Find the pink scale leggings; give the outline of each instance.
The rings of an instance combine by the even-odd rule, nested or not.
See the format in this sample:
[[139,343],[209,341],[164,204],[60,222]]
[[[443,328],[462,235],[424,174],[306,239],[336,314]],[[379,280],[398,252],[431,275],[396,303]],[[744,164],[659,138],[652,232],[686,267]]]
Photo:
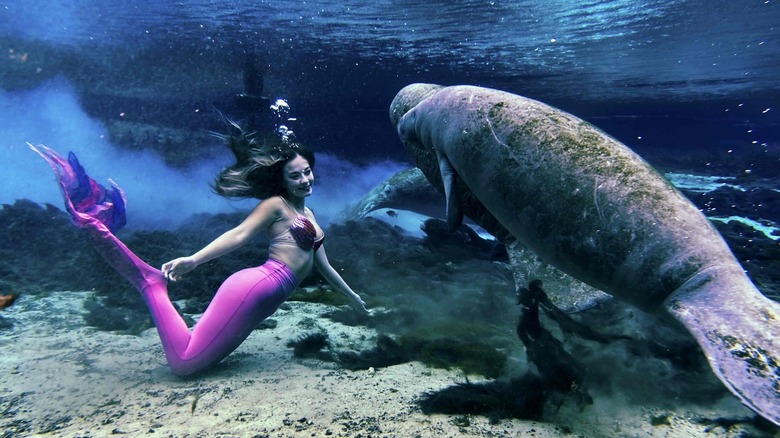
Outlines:
[[105,260],[134,285],[141,293],[151,313],[159,334],[167,360],[174,374],[181,375],[194,374],[219,362],[237,348],[262,321],[276,311],[287,299],[298,284],[295,274],[284,263],[274,260],[269,260],[261,266],[242,270],[232,275],[221,285],[207,309],[191,332],[168,298],[166,279],[161,272],[147,264],[135,255],[100,222],[95,221],[85,227],[91,236],[95,247]]

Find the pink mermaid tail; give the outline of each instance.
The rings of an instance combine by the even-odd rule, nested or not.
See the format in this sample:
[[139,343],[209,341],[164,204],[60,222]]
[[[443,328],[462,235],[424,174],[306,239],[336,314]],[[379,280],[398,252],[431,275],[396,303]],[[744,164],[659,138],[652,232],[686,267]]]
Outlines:
[[261,321],[271,315],[290,295],[299,282],[294,273],[283,263],[270,260],[260,267],[245,269],[230,276],[220,287],[211,303],[191,332],[168,298],[166,281],[160,270],[152,267],[132,253],[113,233],[125,226],[125,193],[110,180],[113,190],[109,191],[88,176],[74,154],[70,153],[67,160],[51,149],[42,145],[35,146],[28,144],[31,149],[43,157],[54,170],[65,201],[65,207],[75,225],[87,231],[95,248],[107,262],[140,291],[155,322],[167,360],[173,372],[178,375],[194,374],[220,361],[238,347]]
[[28,146],[46,160],[54,171],[65,201],[65,206],[75,225],[84,228],[97,222],[105,226],[114,233],[126,225],[125,208],[126,198],[123,190],[111,180],[109,180],[113,190],[110,192],[88,176],[75,155],[70,151],[67,161],[55,151],[43,145],[34,146],[28,142]]
[[108,263],[142,292],[149,284],[165,280],[161,272],[142,261],[113,234],[126,225],[125,205],[126,199],[123,190],[110,180],[112,190],[110,191],[88,176],[75,155],[71,152],[66,160],[55,151],[43,145],[34,146],[28,143],[28,146],[46,160],[55,173],[57,181],[64,199],[65,207],[74,225],[89,232],[95,248]]

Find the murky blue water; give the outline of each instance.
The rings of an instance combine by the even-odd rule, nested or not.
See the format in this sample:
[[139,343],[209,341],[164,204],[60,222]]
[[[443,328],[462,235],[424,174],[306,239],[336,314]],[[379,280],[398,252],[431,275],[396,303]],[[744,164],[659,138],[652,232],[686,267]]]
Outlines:
[[780,13],[773,1],[751,0],[741,2],[692,0],[631,2],[620,0],[556,2],[527,1],[489,1],[425,2],[403,1],[353,2],[310,1],[302,2],[256,1],[135,2],[116,5],[98,1],[65,2],[17,1],[4,4],[2,34],[17,40],[43,40],[53,44],[83,48],[108,47],[134,52],[162,43],[193,56],[248,47],[268,55],[273,68],[295,60],[300,70],[327,68],[338,59],[349,65],[367,64],[379,70],[408,69],[396,71],[399,76],[440,70],[452,72],[451,80],[501,81],[549,98],[574,96],[670,99],[700,99],[710,94],[739,99],[739,92],[778,91],[775,69],[780,61],[777,24]]
[[[267,92],[285,95],[300,107],[383,112],[397,89],[409,82],[469,83],[505,89],[562,106],[580,116],[602,121],[603,128],[632,142],[642,135],[645,143],[663,147],[663,140],[654,138],[648,126],[671,125],[682,136],[681,124],[698,134],[686,136],[685,141],[714,142],[713,129],[737,140],[777,141],[777,109],[764,114],[778,99],[777,68],[780,58],[777,24],[780,20],[780,7],[768,0],[727,1],[565,1],[350,2],[309,1],[303,2],[253,1],[139,2],[113,4],[97,1],[53,2],[19,1],[7,2],[0,11],[0,31],[7,49],[23,50],[26,43],[39,42],[127,68],[126,59],[136,57],[134,77],[165,89],[165,81],[186,81],[191,87],[181,90],[195,94],[230,93],[238,89],[244,52],[253,52],[266,67]],[[719,121],[759,125],[753,136],[720,127]],[[160,78],[154,72],[179,62],[183,69]],[[611,120],[617,116],[647,117],[646,123],[630,122]],[[360,116],[351,113],[341,123],[360,123]],[[377,154],[390,143],[373,144],[370,153]],[[330,136],[325,139],[334,142],[355,136]],[[12,87],[19,78],[10,77],[2,85]],[[32,86],[35,82],[27,77],[22,86]],[[119,78],[110,87],[123,87]],[[347,148],[328,143],[343,152]]]

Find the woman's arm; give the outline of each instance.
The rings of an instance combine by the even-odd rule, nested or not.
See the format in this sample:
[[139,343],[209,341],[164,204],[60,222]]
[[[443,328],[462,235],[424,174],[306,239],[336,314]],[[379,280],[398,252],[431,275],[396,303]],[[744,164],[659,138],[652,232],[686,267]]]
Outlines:
[[183,274],[192,270],[201,264],[226,254],[242,246],[248,242],[261,230],[266,229],[281,216],[281,212],[278,203],[274,202],[274,198],[270,198],[260,203],[247,217],[241,224],[225,232],[203,248],[191,256],[178,258],[166,263],[162,267],[162,272],[169,279],[176,282]]
[[324,245],[315,252],[314,261],[318,270],[323,276],[333,287],[346,296],[352,301],[354,307],[362,313],[369,313],[365,306],[365,303],[358,294],[353,291],[349,286],[330,264],[327,258]]

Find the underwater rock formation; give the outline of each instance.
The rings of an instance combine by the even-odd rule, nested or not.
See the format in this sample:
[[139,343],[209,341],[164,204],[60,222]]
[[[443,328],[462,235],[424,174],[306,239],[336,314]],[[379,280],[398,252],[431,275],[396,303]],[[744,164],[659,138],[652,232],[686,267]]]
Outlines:
[[357,220],[362,218],[371,211],[383,208],[392,208],[409,210],[436,217],[441,216],[444,211],[442,207],[443,195],[432,186],[418,168],[411,168],[398,172],[379,184],[359,200],[348,207],[342,215],[344,220]]

